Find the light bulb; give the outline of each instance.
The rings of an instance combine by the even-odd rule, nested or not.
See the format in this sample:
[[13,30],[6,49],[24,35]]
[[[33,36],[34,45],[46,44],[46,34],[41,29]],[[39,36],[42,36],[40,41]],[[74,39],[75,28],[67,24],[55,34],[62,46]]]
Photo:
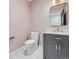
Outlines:
[[54,3],[56,3],[56,0],[51,1]]
[[52,0],[52,5],[55,5],[56,4],[56,0]]

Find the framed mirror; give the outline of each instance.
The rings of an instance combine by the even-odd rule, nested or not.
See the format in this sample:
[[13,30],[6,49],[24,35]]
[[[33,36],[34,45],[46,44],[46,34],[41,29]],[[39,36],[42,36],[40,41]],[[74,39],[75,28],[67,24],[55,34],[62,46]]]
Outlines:
[[67,23],[67,3],[61,3],[63,4],[59,4],[51,7],[50,10],[50,19],[51,21],[50,22],[51,26],[65,26]]

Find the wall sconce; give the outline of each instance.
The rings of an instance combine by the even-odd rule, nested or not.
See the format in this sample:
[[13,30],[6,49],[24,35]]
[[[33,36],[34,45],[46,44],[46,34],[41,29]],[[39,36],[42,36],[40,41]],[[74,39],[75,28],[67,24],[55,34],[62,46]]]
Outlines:
[[64,3],[68,3],[68,0],[52,0],[52,6],[55,5]]
[[56,0],[52,0],[52,5],[55,5],[56,4]]

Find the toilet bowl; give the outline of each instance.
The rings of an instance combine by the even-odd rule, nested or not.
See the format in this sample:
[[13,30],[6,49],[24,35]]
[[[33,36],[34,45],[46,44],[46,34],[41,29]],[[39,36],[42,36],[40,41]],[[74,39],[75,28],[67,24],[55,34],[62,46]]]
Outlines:
[[29,39],[25,41],[25,45],[29,47],[26,49],[25,48],[24,55],[30,55],[31,54],[37,49],[38,45],[39,32],[31,32],[31,39]]

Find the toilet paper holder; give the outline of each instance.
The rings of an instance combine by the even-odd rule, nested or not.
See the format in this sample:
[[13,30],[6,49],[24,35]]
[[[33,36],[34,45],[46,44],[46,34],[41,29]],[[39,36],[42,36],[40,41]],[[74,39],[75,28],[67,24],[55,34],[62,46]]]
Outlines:
[[15,38],[13,35],[12,37],[8,38],[11,40]]

